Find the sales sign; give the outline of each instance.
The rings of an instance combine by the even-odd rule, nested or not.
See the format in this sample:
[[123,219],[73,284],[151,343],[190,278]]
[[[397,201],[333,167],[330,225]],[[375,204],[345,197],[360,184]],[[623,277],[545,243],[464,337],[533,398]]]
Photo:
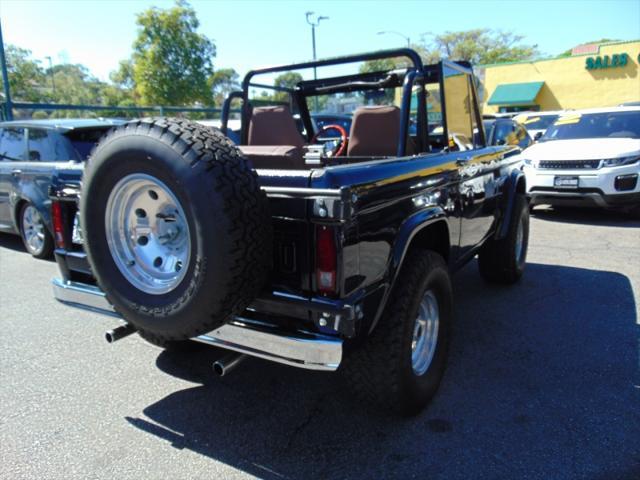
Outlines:
[[627,65],[629,58],[628,53],[623,53],[619,54],[614,54],[611,56],[608,55],[592,57],[588,57],[586,60],[585,68],[589,70],[598,69],[602,69],[619,67],[623,67]]

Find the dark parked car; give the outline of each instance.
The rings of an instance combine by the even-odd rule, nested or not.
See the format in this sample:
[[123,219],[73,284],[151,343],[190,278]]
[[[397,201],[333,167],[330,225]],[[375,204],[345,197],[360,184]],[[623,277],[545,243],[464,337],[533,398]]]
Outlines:
[[112,127],[124,123],[116,120],[74,119],[59,119],[55,120],[29,120],[0,123],[0,232],[20,234],[26,248],[34,257],[43,258],[50,256],[53,248],[52,234],[53,230],[50,219],[50,204],[48,192],[52,176],[56,170],[77,168],[85,160],[100,137]]
[[[57,247],[55,252],[62,278],[54,279],[54,293],[60,301],[118,316],[126,323],[106,335],[110,342],[136,332],[149,342],[164,348],[183,348],[188,338],[236,352],[213,366],[222,375],[251,355],[303,368],[343,372],[348,386],[364,399],[362,405],[376,404],[403,413],[417,413],[435,393],[445,368],[455,306],[450,275],[477,256],[480,273],[488,282],[515,284],[525,269],[529,224],[525,182],[517,145],[489,146],[485,141],[470,64],[444,61],[425,66],[416,51],[401,49],[249,71],[243,82],[240,145],[236,145],[220,132],[182,119],[141,119],[119,128],[95,149],[81,180],[60,174],[51,189]],[[252,104],[252,84],[265,88],[265,79],[290,71],[336,65],[356,67],[363,61],[398,57],[411,65],[404,70],[382,71],[300,81],[294,88],[277,87],[277,93],[288,97],[287,105]],[[315,128],[308,110],[317,94],[344,99],[357,101],[345,149],[342,138],[315,143],[329,127]],[[441,134],[429,129],[427,93],[445,107]],[[471,138],[468,151],[453,150],[447,139],[450,131]],[[417,94],[416,135],[411,135],[409,124],[412,87]],[[372,105],[367,93],[390,89],[387,105]],[[298,111],[306,133],[301,135],[291,111]]]
[[523,150],[532,144],[533,140],[527,131],[527,129],[517,122],[510,118],[498,117],[489,119],[483,118],[483,124],[487,141],[488,144],[497,146],[502,145],[517,145]]

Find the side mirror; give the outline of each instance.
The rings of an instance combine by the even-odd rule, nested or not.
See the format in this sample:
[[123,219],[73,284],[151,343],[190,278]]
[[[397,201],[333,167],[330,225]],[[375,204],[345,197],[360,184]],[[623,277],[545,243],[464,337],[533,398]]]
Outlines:
[[539,131],[539,132],[536,133],[534,137],[534,141],[537,141],[542,137],[544,132]]

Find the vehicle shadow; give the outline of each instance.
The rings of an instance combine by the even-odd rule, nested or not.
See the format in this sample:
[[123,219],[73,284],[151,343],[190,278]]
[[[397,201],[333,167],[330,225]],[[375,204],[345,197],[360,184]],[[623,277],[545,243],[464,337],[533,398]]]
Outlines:
[[535,208],[533,215],[536,219],[561,223],[604,226],[626,228],[640,228],[640,219],[633,218],[630,214],[622,211],[593,208],[549,207],[541,206]]
[[[25,248],[20,237],[17,235],[8,234],[4,233],[0,233],[0,248],[4,248],[28,255],[30,255]],[[56,261],[53,257],[44,259],[42,260],[49,261]]]
[[514,478],[576,478],[636,478],[640,470],[640,391],[639,330],[636,305],[629,278],[617,273],[531,263],[522,282],[512,288],[487,286],[480,280],[473,262],[455,277],[456,321],[449,366],[437,397],[421,415],[408,419],[393,417],[349,398],[334,374],[303,371],[254,359],[248,360],[227,377],[213,378],[210,364],[221,352],[203,349],[191,355],[161,352],[156,365],[167,373],[201,384],[172,394],[145,408],[142,416],[125,418],[131,425],[170,442],[173,447],[193,451],[260,478]]
[[18,235],[13,235],[9,233],[0,233],[0,248],[4,248],[29,255],[29,254],[22,243],[22,241]]
[[23,253],[28,254],[19,236],[5,233],[0,233],[0,248],[5,248]]

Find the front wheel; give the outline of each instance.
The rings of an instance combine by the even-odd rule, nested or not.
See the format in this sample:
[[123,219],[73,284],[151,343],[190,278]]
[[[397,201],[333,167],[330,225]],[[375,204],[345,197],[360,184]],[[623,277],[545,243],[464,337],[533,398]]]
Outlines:
[[26,249],[34,258],[43,259],[51,257],[53,249],[53,240],[47,229],[41,216],[37,209],[31,203],[25,203],[20,210],[19,222],[19,229],[22,241]]
[[378,325],[363,346],[345,359],[343,370],[348,386],[364,401],[372,402],[385,409],[405,415],[418,414],[429,402],[437,390],[445,369],[453,314],[452,289],[448,269],[443,258],[435,252],[415,249],[408,254]]

